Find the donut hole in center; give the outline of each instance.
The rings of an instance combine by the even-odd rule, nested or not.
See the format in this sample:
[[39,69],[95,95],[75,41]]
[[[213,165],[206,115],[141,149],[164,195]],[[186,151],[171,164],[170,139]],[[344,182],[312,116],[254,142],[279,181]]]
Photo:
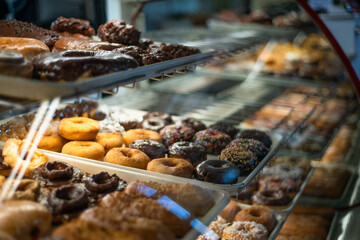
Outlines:
[[256,211],[251,211],[250,214],[255,217],[260,217],[260,213]]
[[176,164],[169,162],[163,162],[163,165],[167,167],[175,167],[176,165]]
[[93,177],[92,177],[95,183],[100,184],[104,184],[110,182],[112,178],[109,174],[105,172],[101,172],[101,173],[93,175]]

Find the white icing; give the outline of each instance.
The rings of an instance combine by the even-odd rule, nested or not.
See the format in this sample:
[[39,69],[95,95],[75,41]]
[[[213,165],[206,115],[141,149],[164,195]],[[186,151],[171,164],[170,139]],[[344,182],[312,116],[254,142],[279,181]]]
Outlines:
[[232,225],[224,229],[223,234],[223,240],[228,239],[228,237],[235,238],[251,240],[263,240],[267,239],[268,232],[266,228],[266,227],[261,224],[255,222],[243,221],[234,221]]

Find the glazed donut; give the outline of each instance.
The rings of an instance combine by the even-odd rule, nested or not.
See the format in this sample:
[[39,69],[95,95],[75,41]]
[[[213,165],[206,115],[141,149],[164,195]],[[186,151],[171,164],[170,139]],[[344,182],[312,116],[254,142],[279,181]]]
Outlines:
[[183,142],[177,142],[173,144],[169,147],[168,152],[170,158],[182,158],[187,160],[191,162],[195,167],[199,164],[207,159],[207,152],[205,147],[201,145],[191,142],[181,141]]
[[147,166],[150,161],[150,159],[146,154],[141,151],[136,149],[124,148],[113,148],[106,154],[105,159],[106,162],[112,163],[125,166],[137,168],[142,169],[146,169]]
[[113,229],[104,228],[90,222],[78,220],[74,220],[62,225],[55,229],[52,235],[55,239],[78,240],[100,240],[98,239],[107,240],[113,240],[117,239],[126,240],[142,240],[134,233],[121,231],[111,230]]
[[194,129],[195,133],[196,132],[206,129],[206,128],[205,124],[201,121],[193,118],[188,118],[181,120],[181,124],[187,127]]
[[144,119],[140,124],[143,129],[150,130],[158,132],[162,129],[167,125],[168,125],[166,121],[158,117],[152,117],[150,118]]
[[41,186],[46,187],[58,187],[71,184],[80,183],[82,180],[83,174],[80,169],[72,166],[67,163],[58,161],[52,161],[42,165],[37,168],[30,173],[30,178],[35,180],[40,183]]
[[207,160],[197,165],[197,166],[195,170],[195,178],[199,180],[209,182],[223,184],[232,184],[237,183],[238,179],[239,176],[241,172],[240,171],[234,164],[228,161],[218,160]]
[[246,208],[237,213],[234,219],[234,221],[246,221],[255,222],[264,225],[267,229],[270,234],[276,225],[277,221],[275,216],[272,212],[265,208],[253,206],[250,207]]
[[[3,153],[4,159],[3,163],[13,168],[16,165],[17,161],[21,161],[20,166],[22,167],[25,161],[21,159],[19,159],[19,156],[22,151],[24,146],[25,146],[25,140],[13,139],[14,138],[7,140],[3,149]],[[47,162],[48,160],[48,156],[46,155],[41,151],[37,149],[36,149],[28,165],[24,175],[28,177],[29,177],[31,172],[39,166]],[[26,157],[29,153],[28,151],[30,150],[32,145],[30,144],[24,158],[26,159]]]
[[261,224],[254,222],[245,221],[243,222],[237,221],[239,222],[232,222],[234,223],[230,226],[224,229],[222,238],[223,240],[228,239],[240,239],[259,240],[266,240],[268,235],[268,231],[267,231],[266,227]]
[[191,163],[186,160],[179,158],[160,158],[152,160],[148,165],[146,170],[156,172],[182,177],[189,178],[193,175],[194,168]]
[[71,213],[82,210],[88,206],[88,197],[86,192],[84,188],[80,186],[74,185],[66,185],[61,187],[54,189],[49,196],[48,203],[51,209],[52,213],[57,214]]
[[129,147],[130,148],[137,149],[145,153],[150,159],[161,158],[165,157],[166,151],[166,149],[164,145],[156,141],[152,140],[136,140],[130,144]]
[[51,221],[52,217],[50,211],[44,206],[38,203],[24,200],[22,201],[14,200],[16,201],[7,201],[3,202],[0,206],[0,232],[4,232],[7,233],[17,240],[28,240],[37,239],[46,235],[49,233],[51,226]]
[[143,119],[146,119],[159,118],[165,121],[167,123],[164,125],[168,125],[172,123],[173,123],[173,119],[172,119],[171,115],[168,114],[163,112],[153,112],[149,111],[148,113],[143,116]]
[[103,147],[103,146],[98,143],[90,141],[71,141],[64,145],[62,149],[61,153],[75,156],[80,157],[92,159],[101,161],[104,159],[105,151]]
[[[20,180],[19,184],[16,190],[10,198],[6,198],[6,200],[23,200],[36,201],[39,195],[40,191],[40,185],[37,181],[29,179],[24,179]],[[4,186],[4,185],[3,182],[0,186],[1,192]],[[12,186],[16,181],[17,180],[12,180],[11,185]]]
[[127,185],[127,183],[119,178],[116,174],[110,175],[106,172],[100,172],[100,173],[87,176],[84,180],[85,185],[86,189],[93,193],[101,194],[108,193],[115,191],[123,191]]
[[83,80],[92,77],[106,74],[130,69],[138,67],[138,62],[130,56],[118,53],[107,51],[89,51],[71,50],[69,51],[54,53],[47,53],[39,55],[33,58],[32,61],[34,68],[33,78],[34,78],[46,81],[72,81]]
[[2,75],[13,76],[18,76],[26,78],[31,78],[33,73],[33,65],[27,60],[19,53],[15,51],[11,50],[4,50],[0,49],[0,72]]
[[141,129],[131,129],[124,133],[123,136],[124,144],[127,146],[129,146],[133,141],[138,140],[152,140],[157,141],[161,143],[162,141],[160,134],[154,131]]
[[79,117],[73,117],[71,118],[66,118],[61,120],[58,127],[58,133],[63,137],[66,139],[71,140],[82,140],[80,141],[94,140],[96,137],[99,131],[100,125],[98,121],[89,118]]
[[100,144],[104,147],[106,153],[111,149],[117,147],[122,147],[123,143],[123,140],[120,134],[118,133],[98,133],[94,141]]
[[61,152],[63,146],[66,144],[67,140],[60,136],[57,132],[53,131],[46,131],[43,136],[38,145],[39,150],[40,149],[52,151],[57,152]]
[[137,217],[125,215],[120,214],[110,208],[94,207],[83,212],[80,216],[80,220],[90,222],[98,226],[111,229],[125,231],[134,232],[140,236],[145,240],[175,240],[174,234],[160,221],[154,219],[150,219],[141,217]]
[[169,146],[176,142],[185,141],[191,141],[195,133],[196,132],[192,129],[185,126],[169,125],[163,128],[160,132],[160,134],[162,138],[163,143],[165,146]]
[[50,51],[48,47],[42,42],[38,40],[32,38],[28,38],[6,37],[0,37],[0,49],[14,50],[20,53],[28,60],[30,60],[37,55],[44,53],[46,53]]

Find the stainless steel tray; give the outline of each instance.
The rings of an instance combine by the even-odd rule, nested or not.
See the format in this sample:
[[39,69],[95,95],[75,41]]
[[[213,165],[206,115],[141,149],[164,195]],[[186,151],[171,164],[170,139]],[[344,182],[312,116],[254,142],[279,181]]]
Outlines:
[[206,63],[216,52],[211,50],[202,53],[158,63],[123,71],[96,77],[84,81],[74,82],[50,82],[5,76],[0,76],[0,95],[8,97],[23,98],[37,100],[47,99],[61,96],[62,97],[68,97],[92,93],[104,90],[110,90],[122,86],[148,79],[161,80],[167,76],[171,77],[178,73],[184,73],[188,70],[193,70],[197,65]]

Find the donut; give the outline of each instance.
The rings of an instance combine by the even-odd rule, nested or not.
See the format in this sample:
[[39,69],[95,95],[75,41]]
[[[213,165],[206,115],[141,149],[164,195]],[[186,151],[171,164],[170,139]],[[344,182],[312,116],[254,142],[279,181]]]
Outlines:
[[161,158],[165,157],[166,151],[166,149],[164,145],[156,141],[152,140],[136,140],[130,144],[128,148],[137,149],[145,153],[150,159]]
[[133,129],[126,131],[123,135],[124,145],[129,146],[133,141],[138,140],[152,140],[160,142],[162,141],[160,134],[154,131],[141,129]]
[[119,178],[116,174],[110,175],[109,173],[105,172],[101,172],[97,174],[88,175],[84,180],[85,185],[86,189],[90,191],[91,193],[102,194],[109,193],[115,191],[122,191],[126,188],[127,183]]
[[[239,202],[233,201],[235,200],[230,200],[230,201],[226,206],[221,212],[219,215],[220,216],[227,222],[233,222],[235,217],[237,214],[241,209],[238,203]],[[222,235],[221,233],[220,237]]]
[[90,51],[71,50],[57,53],[47,53],[39,55],[33,58],[32,61],[34,68],[34,73],[33,78],[34,78],[46,81],[73,81],[82,80],[96,76],[130,69],[138,67],[138,62],[130,56],[108,51]]
[[106,23],[99,26],[98,31],[98,36],[101,40],[102,41],[113,43],[119,43],[127,45],[135,45],[139,43],[141,31],[140,33],[134,26],[127,24],[123,21],[114,19],[114,20],[107,21]]
[[255,167],[259,164],[259,160],[258,158],[253,152],[249,151],[245,151],[236,147],[230,147],[223,150],[222,150],[220,155],[219,158],[220,160],[229,161],[233,163],[239,168],[243,170],[245,172],[250,172],[255,169]]
[[140,124],[141,128],[148,130],[150,130],[158,132],[162,129],[167,125],[168,125],[167,121],[164,120],[158,117],[152,117],[150,118],[144,119]]
[[[18,183],[18,188],[17,186],[16,190],[11,196],[7,195],[6,200],[22,200],[37,201],[37,199],[40,193],[40,184],[36,181],[29,179],[23,179],[18,181],[14,180],[11,181],[10,186],[13,186],[13,184]],[[0,188],[2,192],[2,190],[4,186],[4,183],[1,183]]]
[[219,160],[207,160],[197,165],[197,166],[195,170],[195,178],[199,180],[209,182],[221,184],[232,184],[237,183],[239,175],[240,175],[240,170],[232,163],[227,161]]
[[201,121],[194,118],[186,118],[181,120],[181,125],[194,129],[195,132],[202,131],[200,130],[205,130],[206,128],[205,124]]
[[174,143],[176,142],[185,141],[191,141],[195,133],[193,129],[183,126],[171,125],[169,125],[165,127],[160,131],[160,134],[162,138],[163,143],[165,146],[169,146]]
[[[10,140],[7,140],[3,149],[3,153],[4,159],[3,163],[13,168],[14,168],[17,162],[17,161],[21,161],[19,171],[23,167],[24,161],[21,159],[19,159],[20,154],[25,146],[25,140],[12,139],[8,139]],[[46,155],[41,151],[37,149],[34,152],[34,153],[29,162],[24,174],[27,177],[29,177],[31,172],[39,166],[47,162],[48,160],[48,156]],[[28,149],[24,157],[26,159],[30,149],[32,148],[32,145],[30,144]]]
[[107,240],[117,239],[126,240],[142,240],[136,233],[127,232],[123,231],[118,231],[106,228],[104,228],[90,222],[78,220],[74,220],[58,227],[53,231],[52,235],[55,239],[78,240],[100,240],[98,239]]
[[61,152],[63,146],[66,144],[67,140],[60,136],[57,132],[53,131],[46,131],[40,141],[38,145],[39,150],[40,149],[52,151],[57,152]]
[[142,169],[146,169],[147,166],[151,159],[144,153],[141,151],[136,149],[126,148],[113,148],[106,154],[105,158],[105,162],[107,162],[125,166],[137,168]]
[[57,161],[52,161],[42,165],[37,168],[30,173],[30,178],[36,180],[41,186],[46,187],[59,187],[65,185],[80,183],[82,182],[83,172],[82,174],[81,170],[68,164],[68,163]]
[[238,132],[238,130],[234,125],[224,122],[217,122],[217,123],[210,125],[209,128],[214,130],[222,132],[228,135],[233,139]]
[[226,148],[235,147],[241,150],[245,151],[249,151],[253,152],[257,156],[259,160],[261,160],[266,156],[269,151],[269,150],[264,144],[257,140],[253,139],[245,139],[239,138],[230,142],[226,147]]
[[86,40],[92,40],[92,38],[79,33],[72,33],[65,31],[63,32],[59,32],[59,33],[63,38],[68,37],[81,39]]
[[16,200],[12,201],[7,201],[3,202],[0,206],[0,232],[6,233],[10,235],[15,239],[20,240],[26,240],[37,239],[47,235],[51,228],[51,221],[52,217],[50,211],[46,207],[41,204],[32,201],[22,200]]
[[125,215],[120,214],[108,208],[99,207],[95,207],[85,211],[81,214],[79,219],[83,221],[90,222],[98,226],[111,229],[123,231],[134,232],[139,235],[142,239],[147,240],[175,240],[174,234],[170,230],[169,228],[165,226],[162,222],[158,220],[145,218],[141,217],[137,217]]
[[220,216],[217,216],[216,220],[212,221],[203,234],[198,237],[197,240],[215,239],[219,239],[223,234],[223,230],[230,225],[230,223]]
[[111,51],[115,49],[123,47],[123,45],[114,43],[96,41],[94,40],[89,40],[72,37],[63,37],[55,43],[54,48],[53,46],[52,52],[61,52],[71,50],[93,51],[98,51],[102,50],[107,51]]
[[39,27],[33,24],[16,20],[0,20],[0,37],[11,37],[34,38],[38,40],[39,40],[47,45],[49,49],[51,49],[56,41],[58,41],[61,37],[59,34],[53,31],[42,28]]
[[246,221],[255,222],[264,225],[267,229],[269,233],[275,228],[277,221],[275,216],[272,212],[265,208],[253,206],[247,208],[245,208],[238,212],[235,217],[233,221]]
[[66,18],[61,16],[51,23],[50,29],[56,32],[64,32],[75,33],[79,33],[86,36],[91,37],[96,34],[95,33],[95,29],[91,27],[90,23],[89,21],[75,18]]
[[203,145],[206,147],[208,153],[217,155],[229,144],[231,140],[230,136],[224,133],[211,129],[207,129],[197,132],[194,136],[194,142],[198,144]]
[[271,139],[265,132],[254,129],[246,129],[248,130],[243,130],[238,133],[235,137],[236,138],[250,139],[254,139],[259,141],[263,143],[267,148],[270,148],[272,144],[272,140]]
[[84,188],[79,185],[64,185],[66,186],[59,187],[54,189],[49,196],[48,201],[49,206],[53,214],[60,214],[76,212],[82,210],[88,206],[88,197],[86,192]]
[[17,240],[15,239],[10,235],[9,234],[4,232],[0,232],[0,239],[5,240]]
[[279,156],[281,157],[277,157],[274,161],[274,165],[284,164],[287,165],[298,167],[304,170],[305,174],[306,173],[310,170],[311,166],[311,161],[305,158],[294,156]]
[[223,240],[228,239],[238,239],[259,240],[266,240],[268,235],[268,231],[267,231],[266,227],[261,224],[255,222],[245,221],[236,221],[230,226],[224,229],[222,238]]
[[98,143],[90,141],[73,141],[66,143],[63,147],[61,153],[75,156],[85,158],[102,161],[104,159],[105,151],[102,145]]
[[33,73],[33,67],[32,63],[24,58],[23,55],[15,51],[11,50],[6,50],[0,49],[0,72],[2,75],[13,76],[17,76],[27,78],[31,78]]
[[47,53],[50,51],[47,45],[46,45],[42,42],[36,39],[30,38],[7,37],[0,37],[0,49],[13,50],[18,52],[23,55],[25,59],[30,60],[34,57],[38,55],[43,53]]
[[185,159],[191,162],[195,167],[200,163],[206,160],[207,158],[207,153],[205,147],[201,145],[191,142],[181,141],[183,142],[177,142],[171,145],[168,149],[168,153],[170,158],[180,158]]
[[266,190],[258,190],[252,197],[252,201],[253,205],[268,206],[284,206],[290,203],[291,199],[283,192],[282,191]]
[[236,199],[241,202],[248,204],[251,204],[251,198],[254,192],[256,192],[258,189],[258,181],[256,180],[251,180],[248,185],[240,192],[235,195],[235,199]]
[[139,66],[143,66],[144,64],[142,58],[143,60],[143,54],[147,53],[146,52],[145,50],[137,46],[125,46],[123,47],[117,48],[113,50],[112,51],[132,56],[139,64]]
[[182,177],[189,178],[192,176],[194,169],[193,165],[187,161],[183,159],[179,158],[159,158],[153,160],[148,163],[147,170],[150,171],[156,172]]
[[287,165],[282,163],[271,167],[264,167],[262,172],[261,175],[264,176],[270,176],[272,175],[277,176],[282,179],[292,179],[296,181],[299,181],[304,178],[304,173],[303,169],[293,166]]
[[60,135],[66,139],[71,140],[79,140],[83,141],[90,140],[94,140],[96,137],[99,131],[100,126],[98,121],[87,118],[81,117],[73,117],[71,118],[66,118],[61,120],[58,127],[58,131],[59,135]]
[[268,176],[264,178],[263,178],[258,181],[259,185],[259,190],[263,190],[268,189],[278,191],[282,191],[289,194],[291,193],[296,194],[296,193],[299,189],[298,183],[294,180],[290,178],[285,179],[281,178],[278,176]]
[[118,133],[98,133],[94,141],[100,144],[104,147],[106,153],[111,149],[115,147],[122,147],[123,143],[123,140],[120,134]]
[[166,123],[166,125],[172,124],[173,123],[173,119],[172,119],[171,115],[168,114],[163,112],[153,112],[149,111],[148,113],[143,116],[143,120],[144,119],[159,118],[165,121]]

